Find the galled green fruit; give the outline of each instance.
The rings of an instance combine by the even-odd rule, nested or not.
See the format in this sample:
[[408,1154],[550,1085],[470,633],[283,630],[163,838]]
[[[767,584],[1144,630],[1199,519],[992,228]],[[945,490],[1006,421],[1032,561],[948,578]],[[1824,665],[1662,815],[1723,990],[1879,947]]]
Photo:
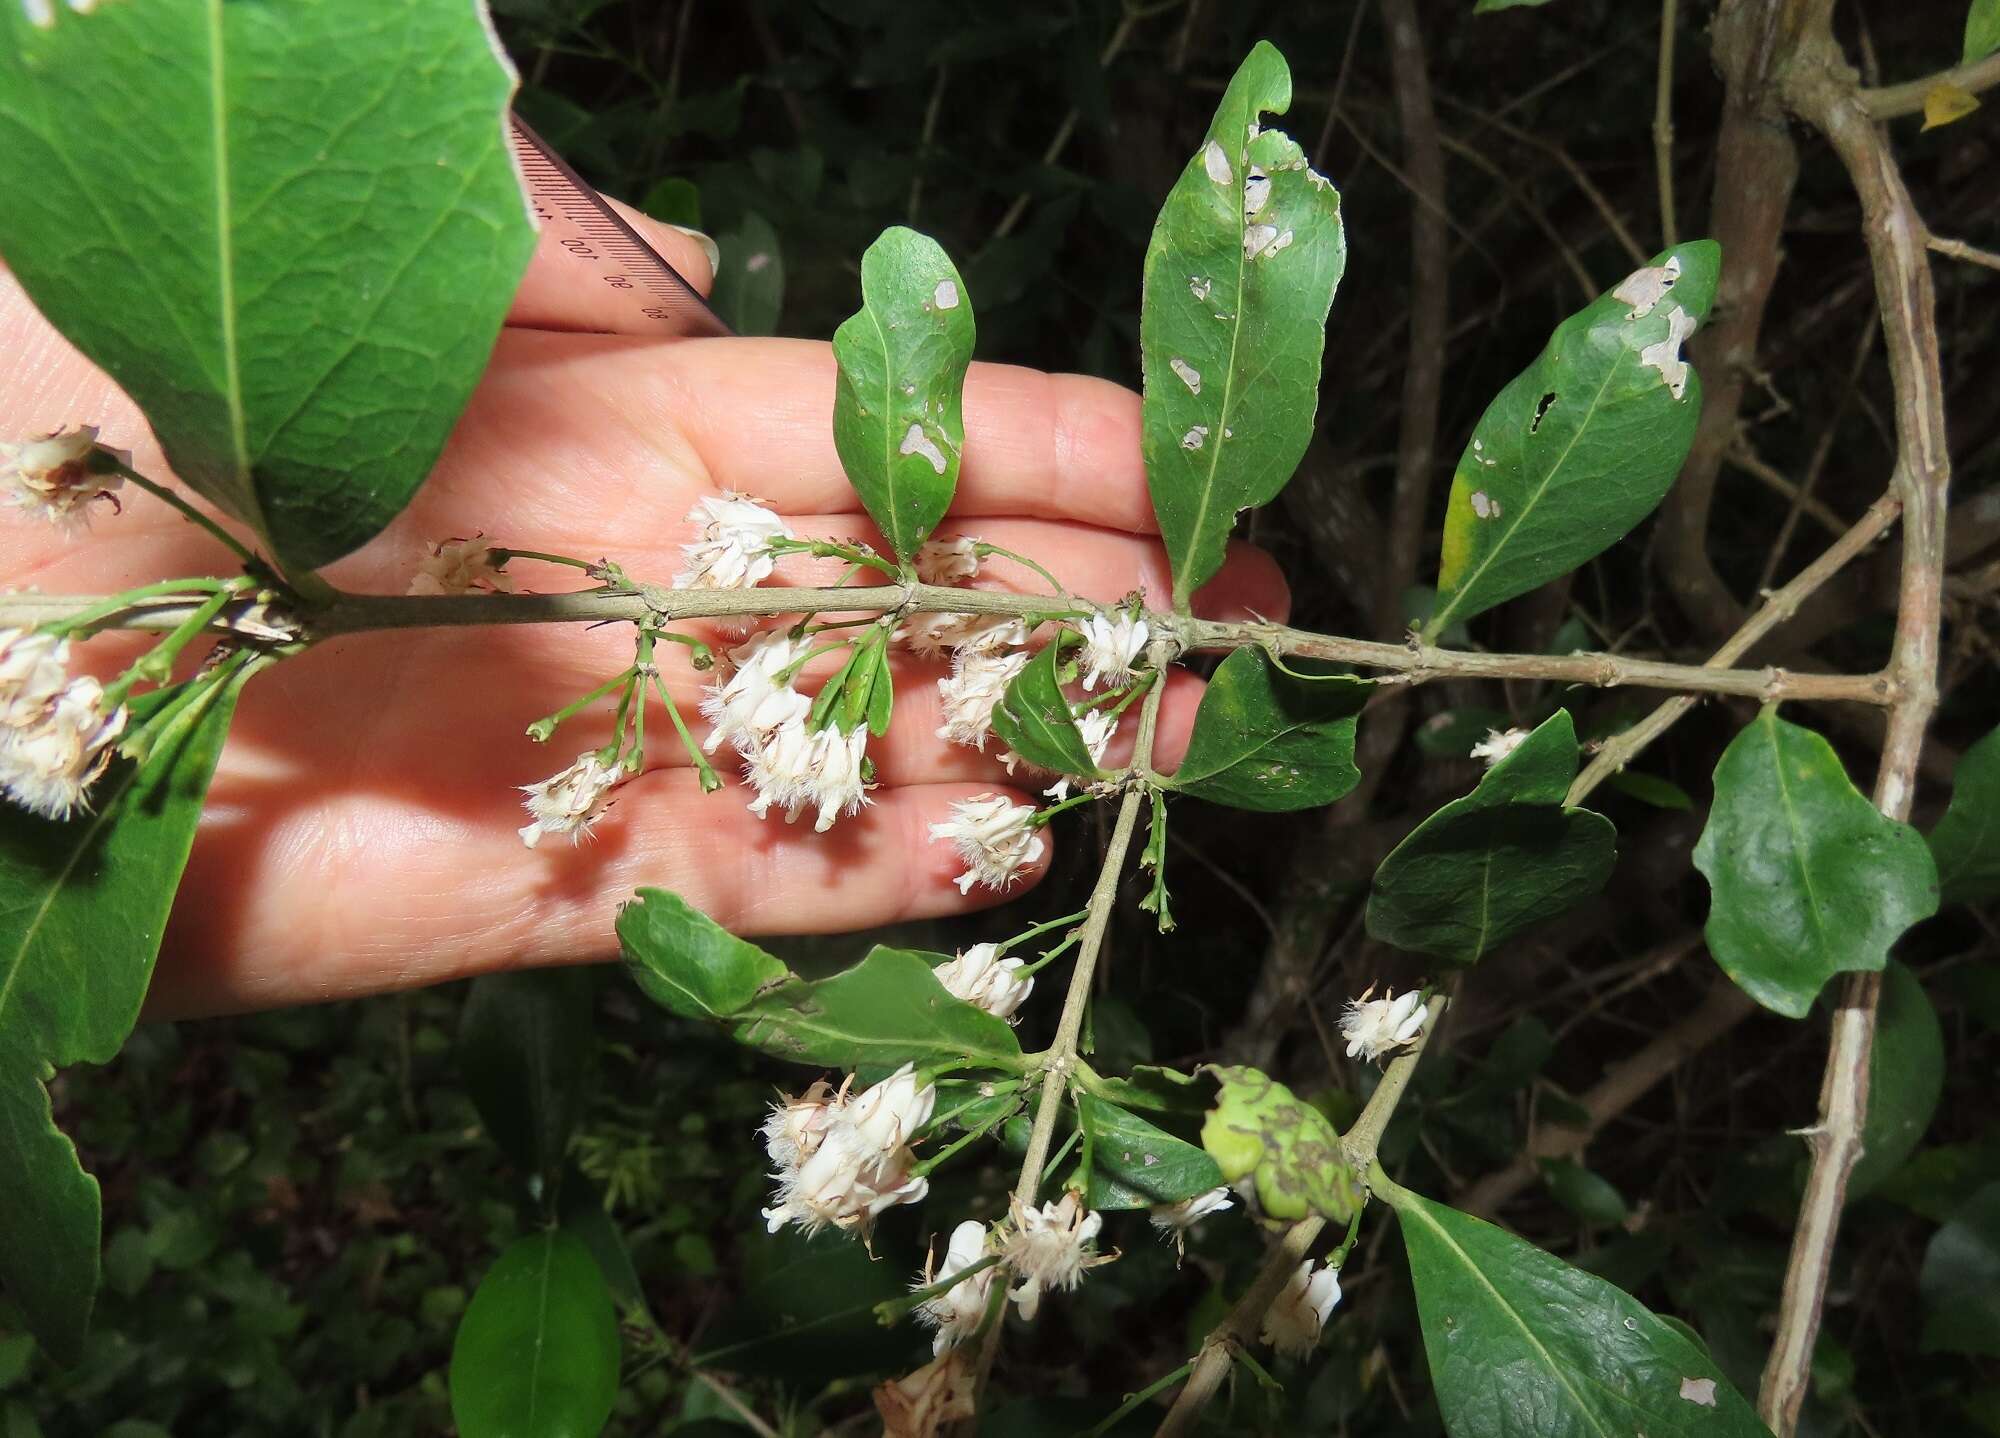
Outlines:
[[1357,1174],[1345,1161],[1338,1134],[1322,1112],[1298,1099],[1290,1090],[1255,1068],[1211,1066],[1208,1070],[1221,1084],[1216,1105],[1204,1120],[1202,1145],[1216,1161],[1226,1184],[1253,1176],[1260,1205],[1272,1219],[1295,1220],[1315,1212],[1336,1223],[1345,1223],[1359,1211],[1365,1197]]

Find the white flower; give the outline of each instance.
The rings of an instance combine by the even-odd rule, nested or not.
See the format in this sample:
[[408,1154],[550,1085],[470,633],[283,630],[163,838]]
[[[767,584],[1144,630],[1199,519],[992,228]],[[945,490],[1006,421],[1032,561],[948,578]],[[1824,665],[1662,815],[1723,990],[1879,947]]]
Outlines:
[[493,548],[476,535],[472,540],[439,541],[428,545],[428,554],[420,560],[406,591],[409,595],[438,596],[486,592],[512,593],[513,579],[494,563]]
[[812,758],[812,772],[808,794],[810,801],[817,804],[819,812],[815,825],[816,832],[827,832],[839,818],[851,815],[870,802],[866,796],[869,786],[863,779],[863,764],[869,732],[865,725],[859,724],[844,734],[831,725],[816,732]]
[[72,431],[59,431],[39,438],[9,443],[0,441],[0,489],[5,489],[9,502],[66,529],[74,529],[87,522],[87,504],[123,486],[123,476],[113,473],[92,473],[89,462],[99,432],[96,426],[84,425]]
[[1004,695],[1007,686],[1025,667],[1030,657],[1026,651],[1002,652],[983,649],[962,649],[955,654],[951,674],[938,682],[945,720],[936,732],[939,739],[981,750],[989,734],[993,710]]
[[[983,1320],[991,1288],[1000,1270],[997,1265],[986,1268],[917,1306],[915,1316],[920,1323],[935,1328],[934,1355],[941,1355],[976,1333]],[[951,1234],[942,1268],[933,1276],[929,1267],[913,1287],[922,1289],[954,1278],[987,1257],[988,1233],[986,1225],[974,1219],[961,1222]]]
[[812,648],[809,637],[794,638],[788,629],[777,629],[758,634],[728,652],[733,668],[728,677],[712,682],[700,705],[702,712],[712,723],[711,733],[703,748],[712,753],[722,742],[731,742],[744,755],[767,742],[782,725],[795,721],[802,725],[811,708],[811,700],[794,690],[789,677],[779,678]]
[[1016,805],[997,795],[987,794],[954,803],[948,822],[930,825],[931,838],[952,841],[968,868],[955,882],[963,894],[976,882],[998,890],[1008,887],[1022,868],[1039,860],[1046,848],[1042,839],[1030,823],[1036,812],[1032,807]]
[[[1118,718],[1101,709],[1093,709],[1076,718],[1077,727],[1093,764],[1099,767],[1118,726]],[[1071,785],[1071,776],[1062,776],[1044,792],[1045,796],[1061,801],[1068,798]]]
[[1282,1355],[1300,1358],[1310,1354],[1317,1345],[1325,1322],[1342,1297],[1337,1270],[1326,1268],[1315,1269],[1315,1261],[1307,1260],[1301,1264],[1265,1315],[1260,1340],[1273,1346]]
[[810,800],[814,776],[816,740],[806,726],[807,715],[803,711],[788,719],[756,745],[738,744],[744,760],[743,775],[755,792],[747,808],[761,818],[775,805],[784,812],[788,822],[794,820]]
[[1483,760],[1489,768],[1513,753],[1528,736],[1530,731],[1519,728],[1511,728],[1504,731],[1488,730],[1485,737],[1471,749],[1469,757]]
[[[933,1085],[917,1086],[911,1066],[906,1065],[890,1078],[851,1099],[843,1091],[829,1100],[809,1089],[805,1100],[773,1113],[764,1126],[765,1144],[776,1165],[777,1192],[773,1206],[762,1211],[771,1232],[793,1222],[809,1233],[828,1226],[867,1232],[876,1217],[892,1205],[919,1202],[928,1192],[927,1179],[910,1175],[916,1158],[907,1141],[929,1120],[936,1099]],[[816,1114],[795,1113],[798,1108],[816,1102],[822,1105]]]
[[[87,791],[109,764],[129,716],[123,704],[107,714],[103,711],[101,686],[88,676],[68,681],[44,703],[39,714],[23,723],[28,689],[0,696],[0,707],[8,711],[10,723],[0,730],[0,784],[16,803],[41,816],[63,821],[84,804]],[[29,684],[42,687],[47,681],[46,658],[33,661]]]
[[1347,1057],[1365,1056],[1369,1060],[1376,1060],[1410,1043],[1422,1030],[1428,1014],[1419,991],[1413,990],[1397,998],[1391,989],[1380,999],[1370,1000],[1366,992],[1361,999],[1350,1002],[1340,1020],[1341,1035],[1347,1042]]
[[947,992],[1001,1019],[1011,1019],[1028,997],[1033,987],[1033,977],[1015,977],[1025,962],[1019,958],[999,958],[997,944],[981,942],[932,970]]
[[0,726],[19,729],[40,722],[68,682],[69,641],[41,633],[13,628],[0,631]]
[[979,541],[969,536],[962,536],[947,540],[929,540],[921,545],[915,559],[916,572],[921,583],[932,585],[952,585],[971,580],[978,574],[981,563],[975,548]]
[[1028,628],[1023,620],[1005,616],[936,612],[912,615],[897,630],[895,635],[910,651],[923,657],[939,657],[954,651],[991,651],[1021,646],[1027,642]]
[[729,589],[753,587],[774,572],[775,559],[770,549],[770,541],[794,537],[780,517],[749,496],[732,491],[698,501],[686,518],[699,528],[699,538],[682,547],[684,567],[675,577],[674,587],[682,589]]
[[1097,1255],[1093,1243],[1103,1224],[1100,1214],[1084,1209],[1079,1193],[1069,1191],[1060,1199],[1035,1208],[1023,1206],[1018,1199],[1010,1199],[1011,1224],[1003,1245],[1003,1257],[1022,1282],[1008,1293],[1024,1320],[1034,1319],[1044,1289],[1074,1290],[1086,1269],[1111,1260],[1114,1255]]
[[815,1151],[847,1101],[845,1093],[836,1093],[827,1082],[818,1079],[798,1098],[772,1105],[761,1129],[768,1157],[779,1171],[795,1169]]
[[1079,629],[1085,641],[1082,659],[1086,670],[1082,682],[1086,690],[1094,689],[1101,682],[1116,689],[1133,679],[1133,666],[1145,650],[1150,634],[1149,626],[1135,611],[1127,609],[1108,614],[1099,611],[1081,622]]
[[1154,1205],[1150,1208],[1149,1221],[1162,1238],[1172,1240],[1178,1252],[1184,1252],[1186,1234],[1200,1220],[1210,1215],[1233,1207],[1232,1190],[1224,1185],[1175,1203]]
[[522,802],[534,821],[517,831],[526,847],[534,848],[546,834],[569,835],[573,843],[586,836],[602,813],[605,797],[622,775],[619,765],[604,763],[598,750],[581,753],[570,766],[538,784],[519,787],[527,797]]

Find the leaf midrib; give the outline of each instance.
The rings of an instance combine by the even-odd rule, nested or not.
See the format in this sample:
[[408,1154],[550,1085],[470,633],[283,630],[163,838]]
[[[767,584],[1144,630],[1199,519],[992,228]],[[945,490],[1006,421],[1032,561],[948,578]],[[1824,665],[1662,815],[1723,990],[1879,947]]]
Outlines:
[[1511,1318],[1531,1347],[1594,1432],[1606,1438],[1614,1438],[1613,1431],[1604,1425],[1524,1318],[1449,1232],[1418,1202],[1399,1207],[1399,1216],[1414,1216],[1426,1224],[1463,1264],[1465,1269],[1487,1292],[1497,1307]]
[[1832,957],[1820,908],[1805,859],[1803,836],[1785,775],[1782,748],[1782,736],[1777,729],[1775,718],[1767,718],[1770,727],[1774,774],[1788,833],[1792,841],[1791,848],[1794,865],[1805,894],[1808,918],[1823,961]]
[[256,527],[261,531],[261,504],[252,480],[241,379],[239,344],[236,321],[236,285],[233,237],[233,195],[230,179],[229,144],[224,35],[222,0],[208,0],[205,11],[206,30],[209,43],[210,115],[215,190],[219,312],[218,319],[223,368],[223,395],[229,419],[230,441],[242,495]]

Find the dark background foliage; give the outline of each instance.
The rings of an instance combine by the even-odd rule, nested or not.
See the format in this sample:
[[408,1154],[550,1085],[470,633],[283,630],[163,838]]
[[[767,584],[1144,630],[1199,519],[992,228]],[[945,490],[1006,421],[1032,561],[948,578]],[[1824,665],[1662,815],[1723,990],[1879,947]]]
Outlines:
[[[1285,125],[1343,191],[1351,256],[1330,329],[1318,435],[1287,495],[1249,525],[1292,577],[1298,624],[1349,634],[1381,633],[1369,596],[1414,576],[1384,575],[1383,535],[1409,339],[1412,202],[1382,19],[1374,3],[1055,3],[941,6],[877,0],[721,5],[494,0],[525,82],[521,111],[604,189],[732,240],[761,219],[776,230],[785,279],[779,333],[823,337],[854,307],[859,253],[885,223],[915,223],[957,256],[980,314],[980,358],[1136,380],[1140,262],[1153,215],[1237,59],[1261,36],[1288,54],[1298,92]],[[448,1429],[443,1370],[457,1313],[518,1223],[516,1187],[459,1084],[452,1049],[462,987],[360,1005],[142,1030],[116,1066],[63,1078],[57,1104],[106,1184],[107,1287],[89,1360],[58,1375],[19,1336],[0,1338],[0,1434],[419,1434]],[[751,1130],[780,1070],[668,1021],[609,974],[599,988],[600,1080],[574,1156],[624,1226],[668,1353],[630,1359],[614,1432],[725,1433],[738,1421],[684,1361],[693,1353],[784,1432],[815,1432],[867,1410],[866,1383],[912,1364],[921,1340],[853,1316],[783,1331],[900,1286],[919,1263],[925,1223],[1003,1190],[1001,1169],[947,1171],[933,1202],[886,1225],[876,1250],[765,1239]],[[1570,706],[1585,737],[1610,733],[1650,707],[1641,695],[1437,684],[1416,691],[1402,725],[1363,723],[1364,789],[1328,813],[1269,817],[1182,805],[1170,857],[1180,931],[1164,939],[1128,907],[1118,918],[1094,1030],[1100,1068],[1227,1057],[1263,1063],[1344,1119],[1370,1081],[1328,1039],[1343,1000],[1372,981],[1426,976],[1363,936],[1358,913],[1372,865],[1419,817],[1473,782],[1465,751],[1483,727]],[[1431,521],[1473,421],[1561,318],[1633,266],[1610,221],[1659,248],[1652,126],[1657,6],[1576,0],[1474,18],[1461,0],[1418,3],[1445,157],[1449,297]],[[1621,831],[1621,865],[1602,898],[1482,963],[1383,1152],[1407,1184],[1461,1198],[1628,1055],[1701,1006],[1717,975],[1698,942],[1706,892],[1688,864],[1717,754],[1751,707],[1711,702],[1644,757],[1645,777],[1598,797]],[[1804,1162],[1794,1129],[1813,1116],[1825,1025],[1759,1015],[1712,1036],[1594,1140],[1579,1166],[1550,1168],[1505,1205],[1505,1222],[1697,1325],[1724,1368],[1753,1390]],[[1924,1350],[1918,1268],[1936,1223],[2000,1166],[1989,1088],[2000,1051],[2000,971],[1991,916],[1955,909],[1919,928],[1903,952],[1943,1021],[1946,1086],[1922,1149],[1853,1206],[1835,1268],[1811,1432],[2000,1432],[2000,1367]],[[1742,600],[1790,576],[1884,490],[1894,446],[1855,198],[1829,154],[1809,139],[1737,445],[1720,481],[1707,546],[1725,586]],[[1249,1271],[1256,1242],[1243,1225],[1213,1222],[1182,1267],[1137,1224],[1114,1235],[1127,1254],[1009,1343],[995,1433],[1066,1433],[1182,1359]],[[1916,822],[1934,822],[1955,754],[1993,724],[1999,276],[1940,262],[1940,325],[1956,473],[1944,702]],[[1438,1432],[1393,1223],[1372,1222],[1316,1363],[1287,1371],[1282,1398],[1244,1380],[1211,1418],[1216,1432]],[[1699,661],[1716,641],[1676,605],[1651,524],[1573,577],[1479,620],[1470,639],[1502,649],[1609,648]],[[1915,197],[1935,231],[1991,245],[2000,225],[1992,107],[1942,131],[1895,130]],[[1856,564],[1750,662],[1861,670],[1886,656],[1894,545]],[[1683,3],[1673,95],[1682,234],[1705,233],[1721,92],[1704,35],[1711,5]],[[1847,48],[1896,81],[1956,59],[1961,4],[1847,5]],[[1074,826],[1052,879],[1001,917],[904,936],[943,948],[1071,908],[1093,872],[1094,833]],[[1864,785],[1875,761],[1868,718],[1814,713]],[[840,938],[786,956],[832,964],[861,951]]]

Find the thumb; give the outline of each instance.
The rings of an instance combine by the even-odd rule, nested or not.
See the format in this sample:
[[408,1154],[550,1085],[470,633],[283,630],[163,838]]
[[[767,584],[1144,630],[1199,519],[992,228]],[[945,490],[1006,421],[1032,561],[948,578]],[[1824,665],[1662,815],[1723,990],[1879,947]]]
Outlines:
[[[598,216],[581,228],[560,219],[542,221],[538,242],[505,322],[515,328],[658,336],[663,324],[646,312],[666,298],[646,288],[656,272],[632,241]],[[642,243],[657,252],[695,290],[705,297],[712,287],[716,250],[714,241],[702,233],[659,222],[607,196],[604,200]]]

